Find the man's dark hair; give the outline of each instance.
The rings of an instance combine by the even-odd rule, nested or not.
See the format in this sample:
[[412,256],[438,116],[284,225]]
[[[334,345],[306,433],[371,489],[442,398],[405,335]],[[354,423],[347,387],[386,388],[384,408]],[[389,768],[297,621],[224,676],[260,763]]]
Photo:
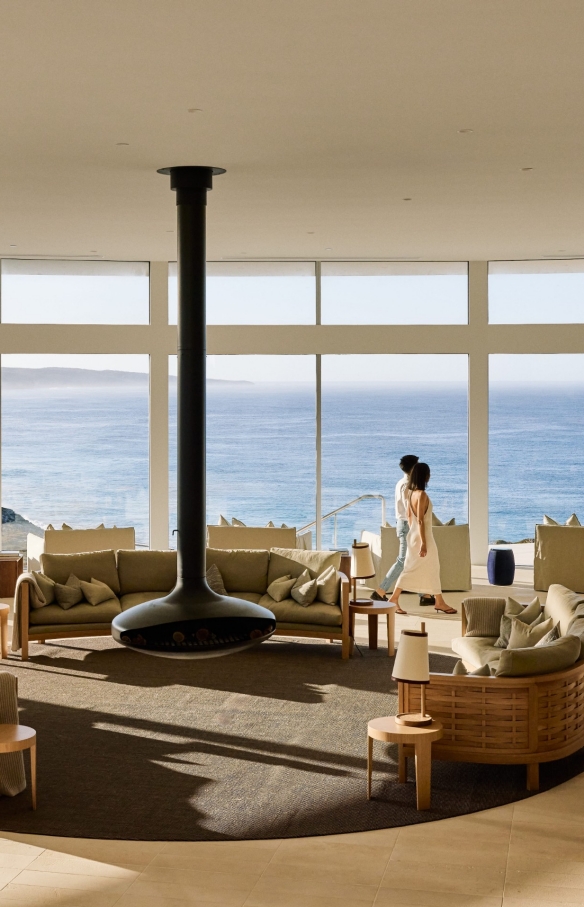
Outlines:
[[402,470],[407,474],[409,474],[414,466],[418,463],[419,459],[417,456],[411,455],[406,455],[401,458],[399,465]]

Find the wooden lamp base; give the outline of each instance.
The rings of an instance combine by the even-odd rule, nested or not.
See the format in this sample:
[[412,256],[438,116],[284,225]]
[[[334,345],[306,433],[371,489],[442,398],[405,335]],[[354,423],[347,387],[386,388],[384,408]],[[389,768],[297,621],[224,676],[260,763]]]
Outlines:
[[432,717],[428,715],[420,713],[403,713],[395,715],[395,722],[400,725],[416,727],[422,727],[431,725],[433,721]]

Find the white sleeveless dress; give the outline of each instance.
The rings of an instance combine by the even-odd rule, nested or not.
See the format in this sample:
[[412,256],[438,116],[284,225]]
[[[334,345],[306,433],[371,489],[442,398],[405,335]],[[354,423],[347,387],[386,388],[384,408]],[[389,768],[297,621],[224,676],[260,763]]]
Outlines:
[[421,538],[419,525],[416,517],[412,510],[410,500],[408,496],[408,520],[410,528],[407,538],[407,549],[403,572],[396,582],[396,587],[405,591],[426,594],[441,594],[440,573],[440,566],[438,552],[432,529],[432,518],[433,506],[430,498],[427,510],[424,516],[424,522],[427,553],[425,557],[420,557]]

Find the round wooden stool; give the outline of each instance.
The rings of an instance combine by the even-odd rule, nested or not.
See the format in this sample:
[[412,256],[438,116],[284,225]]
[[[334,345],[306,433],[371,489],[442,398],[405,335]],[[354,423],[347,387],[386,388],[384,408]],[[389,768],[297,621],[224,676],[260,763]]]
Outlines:
[[388,653],[390,657],[395,656],[395,613],[396,607],[394,603],[373,601],[370,599],[349,600],[349,634],[351,638],[351,648],[354,644],[355,613],[368,615],[369,649],[376,650],[378,646],[378,615],[387,615]]
[[31,779],[32,808],[36,811],[36,731],[29,727],[23,725],[13,724],[0,724],[0,753],[11,753],[30,749]]
[[5,660],[8,656],[8,619],[10,610],[10,606],[4,603],[0,603],[0,644],[1,658]]
[[406,759],[404,745],[413,745],[415,750],[417,810],[429,809],[431,801],[431,743],[443,737],[443,725],[435,720],[427,727],[415,727],[396,724],[395,717],[384,717],[371,720],[368,725],[367,799],[371,799],[373,739],[398,744],[398,780],[403,783],[407,781]]

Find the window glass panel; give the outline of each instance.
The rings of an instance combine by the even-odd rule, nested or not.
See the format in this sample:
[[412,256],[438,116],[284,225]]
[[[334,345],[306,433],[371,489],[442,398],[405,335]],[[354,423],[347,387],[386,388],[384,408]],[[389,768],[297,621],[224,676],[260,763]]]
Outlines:
[[[467,438],[467,357],[460,355],[328,355],[322,357],[322,503],[324,515],[364,494],[382,494],[387,500],[387,520],[395,526],[394,491],[396,482],[403,477],[398,465],[402,455],[413,454],[430,465],[432,476],[428,489],[437,515],[444,523],[454,517],[457,523],[467,523],[467,477],[468,473]],[[381,522],[380,500],[365,500],[338,514],[336,541],[333,517],[323,521],[323,547],[350,546],[353,539],[360,539],[362,529],[378,533]],[[440,374],[440,383],[431,379]]]
[[489,262],[489,319],[491,323],[505,324],[584,323],[584,260],[547,261]]
[[[230,522],[234,517],[249,526],[264,526],[271,520],[277,527],[283,523],[298,529],[315,520],[315,356],[208,356],[207,368],[207,522],[216,525],[221,514]],[[177,357],[171,357],[170,408],[171,416],[170,469],[171,506],[170,511],[170,531],[176,527],[176,385],[172,378],[176,373]]]
[[584,387],[584,355],[541,354],[537,355],[490,355],[489,473],[490,541],[517,542],[534,538],[535,524],[542,522],[545,513],[562,524],[574,511],[584,525]]
[[[74,528],[96,528],[99,524],[135,527],[137,544],[148,546],[148,491],[149,357],[144,355],[2,355],[2,504],[39,528],[50,524],[59,529],[63,522]],[[27,525],[18,520],[3,525],[3,548],[26,549]],[[43,534],[32,527],[28,531]]]
[[149,320],[149,264],[145,262],[2,260],[1,302],[3,323],[136,324],[147,324]]
[[466,324],[468,320],[468,266],[466,262],[322,262],[322,324]]
[[[207,266],[206,304],[208,324],[315,324],[315,268],[313,262],[210,262]],[[177,263],[172,261],[169,265],[169,323],[177,324]]]

